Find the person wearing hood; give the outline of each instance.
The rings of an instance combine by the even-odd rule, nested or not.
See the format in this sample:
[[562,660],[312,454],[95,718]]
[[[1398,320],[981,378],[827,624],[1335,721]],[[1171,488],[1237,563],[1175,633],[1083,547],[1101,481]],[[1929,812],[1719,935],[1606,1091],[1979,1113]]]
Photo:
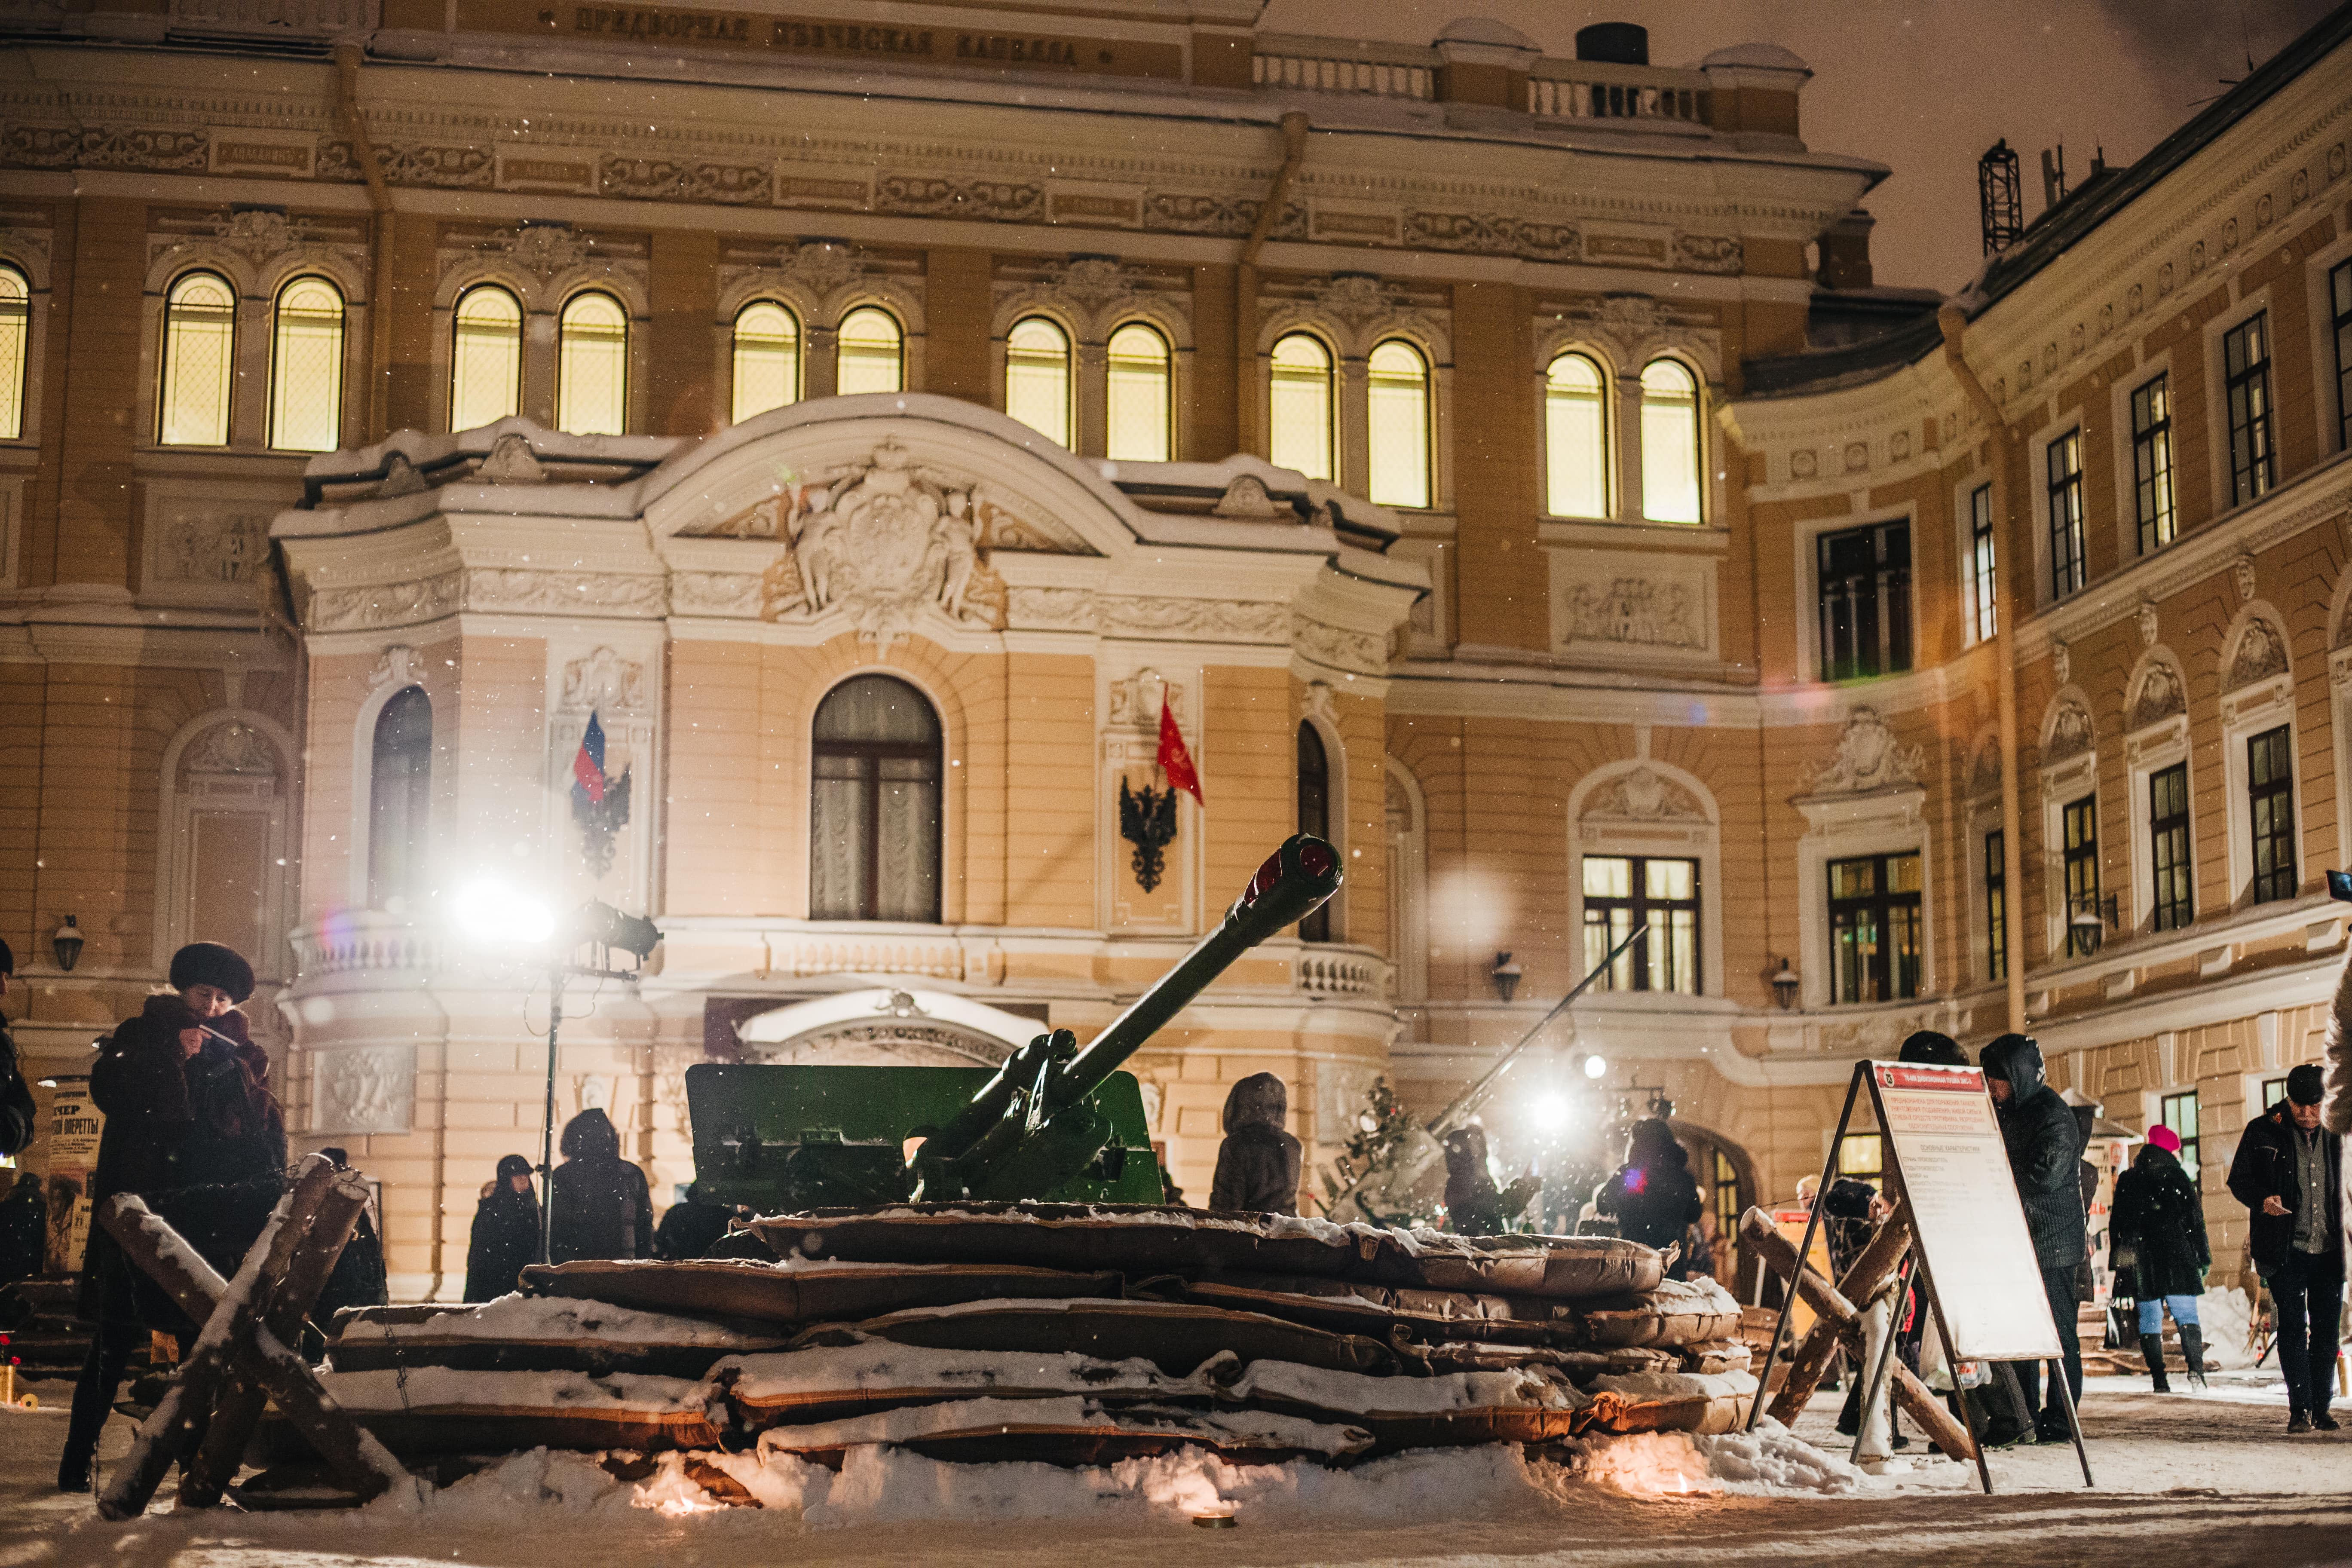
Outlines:
[[622,1159],[619,1134],[604,1110],[593,1108],[582,1111],[564,1126],[558,1147],[566,1159],[550,1176],[550,1260],[645,1258],[653,1257],[654,1221],[648,1182],[641,1167]]
[[2341,1137],[2322,1126],[2323,1072],[2315,1063],[2305,1063],[2288,1072],[2284,1100],[2250,1122],[2240,1140],[2227,1182],[2231,1194],[2250,1210],[2249,1247],[2256,1269],[2276,1307],[2278,1353],[2290,1400],[2289,1434],[2338,1429],[2330,1411],[2346,1274]]
[[1523,1214],[1541,1186],[1539,1178],[1523,1176],[1499,1190],[1492,1176],[1485,1130],[1475,1122],[1449,1131],[1443,1142],[1447,1176],[1444,1196],[1447,1229],[1461,1236],[1503,1235],[1511,1220]]
[[[89,1192],[94,1207],[119,1194],[140,1194],[224,1278],[233,1277],[283,1189],[287,1152],[283,1116],[268,1086],[268,1057],[251,1041],[240,1006],[254,991],[253,969],[238,953],[222,945],[199,942],[175,952],[168,973],[173,991],[150,995],[139,1016],[122,1022],[102,1043],[90,1072],[89,1093],[106,1119]],[[151,1329],[173,1333],[187,1345],[195,1329],[169,1297],[131,1262],[103,1226],[92,1226],[86,1250],[77,1311],[99,1325],[77,1385],[58,1481],[60,1491],[88,1491],[90,1462],[131,1356]]]
[[520,1269],[538,1258],[541,1217],[530,1163],[521,1154],[508,1154],[498,1162],[495,1179],[482,1187],[469,1237],[463,1300],[468,1302],[489,1301],[516,1290]]
[[[1688,1228],[1695,1224],[1705,1206],[1685,1153],[1665,1120],[1650,1117],[1634,1121],[1629,1131],[1624,1163],[1600,1186],[1593,1198],[1597,1215],[1616,1219],[1620,1237],[1663,1250],[1682,1243]],[[1681,1280],[1688,1278],[1688,1259],[1678,1254],[1667,1276]]]
[[[2063,1360],[2053,1363],[2051,1397],[2034,1418],[2038,1441],[2072,1441],[2054,1380],[2063,1374],[2072,1398],[2079,1408],[2083,1373],[2077,1330],[2077,1268],[2088,1255],[2088,1226],[2077,1171],[2084,1148],[2074,1111],[2046,1081],[2043,1059],[2036,1040],[2020,1034],[2003,1034],[1985,1047],[1979,1057],[2047,1296]],[[2032,1413],[2039,1396],[2039,1367],[2030,1361],[2016,1363],[2025,1413]]]
[[1209,1206],[1215,1210],[1294,1215],[1297,1211],[1303,1152],[1298,1140],[1286,1130],[1286,1089],[1282,1079],[1271,1073],[1257,1073],[1240,1079],[1230,1090],[1223,1110],[1223,1141],[1220,1146]]
[[[20,1061],[4,1019],[0,1017],[0,1156],[15,1157],[33,1142],[37,1131],[37,1118],[35,1102],[22,1072]],[[5,941],[0,941],[0,997],[5,997],[14,975],[14,954]]]
[[2199,1303],[2211,1257],[2199,1184],[2179,1163],[2180,1137],[2170,1128],[2160,1124],[2149,1129],[2146,1143],[2116,1182],[2109,1216],[2110,1256],[2118,1293],[2129,1293],[2137,1303],[2139,1345],[2156,1393],[2170,1393],[2162,1349],[2162,1314],[2168,1310],[2180,1334],[2183,1357],[2190,1382],[2202,1386],[2204,1365]]
[[709,1200],[698,1181],[688,1184],[681,1199],[666,1211],[655,1232],[655,1255],[663,1260],[680,1261],[702,1258],[730,1234],[732,1222],[739,1216],[751,1218],[750,1210]]

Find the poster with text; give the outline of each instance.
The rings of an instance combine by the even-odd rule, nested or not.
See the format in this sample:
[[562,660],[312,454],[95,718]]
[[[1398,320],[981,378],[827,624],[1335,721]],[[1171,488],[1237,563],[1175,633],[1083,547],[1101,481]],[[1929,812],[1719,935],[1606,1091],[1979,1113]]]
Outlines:
[[1873,1061],[1867,1065],[1879,1121],[1916,1226],[1917,1237],[1959,1360],[2014,1360],[2053,1357],[2060,1353],[2056,1331],[1994,1110],[1979,1069]]
[[58,1077],[50,1099],[45,1190],[47,1221],[44,1262],[47,1274],[71,1274],[80,1268],[91,1223],[90,1178],[96,1165],[105,1117],[90,1099],[87,1077]]

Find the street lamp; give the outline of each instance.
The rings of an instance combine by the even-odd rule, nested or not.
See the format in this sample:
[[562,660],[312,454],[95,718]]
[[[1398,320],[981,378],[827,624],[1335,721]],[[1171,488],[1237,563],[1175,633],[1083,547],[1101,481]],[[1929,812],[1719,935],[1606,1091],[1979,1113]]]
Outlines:
[[1496,953],[1496,962],[1490,972],[1490,978],[1499,1000],[1506,1005],[1511,1004],[1523,973],[1522,968],[1514,962],[1512,952],[1501,951]]
[[1780,968],[1769,982],[1779,1006],[1784,1011],[1792,1009],[1796,1002],[1801,983],[1799,977],[1785,958],[1780,961]]
[[84,947],[85,937],[79,930],[76,917],[68,914],[51,937],[53,953],[58,969],[62,972],[72,972]]

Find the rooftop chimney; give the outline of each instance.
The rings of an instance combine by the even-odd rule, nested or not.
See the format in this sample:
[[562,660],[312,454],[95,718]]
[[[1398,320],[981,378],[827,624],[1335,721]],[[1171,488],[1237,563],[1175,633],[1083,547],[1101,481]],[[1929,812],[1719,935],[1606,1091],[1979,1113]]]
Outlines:
[[1820,264],[1817,278],[1821,287],[1837,290],[1868,289],[1874,285],[1874,275],[1869,251],[1870,233],[1876,220],[1864,209],[1855,208],[1822,233],[1818,239]]

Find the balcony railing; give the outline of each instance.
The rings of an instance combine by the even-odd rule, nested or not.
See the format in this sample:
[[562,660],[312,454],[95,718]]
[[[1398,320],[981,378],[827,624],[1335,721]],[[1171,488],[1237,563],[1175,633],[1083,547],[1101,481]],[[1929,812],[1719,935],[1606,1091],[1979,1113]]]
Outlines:
[[1587,121],[1664,121],[1703,129],[1708,125],[1710,109],[1708,79],[1701,72],[1587,61],[1546,60],[1538,66],[1528,82],[1528,111],[1538,118]]
[[1367,949],[1342,949],[1303,945],[1295,967],[1297,990],[1310,996],[1361,998],[1378,1003],[1387,995],[1391,965],[1376,952]]
[[1253,61],[1254,82],[1260,87],[1306,91],[1366,95],[1428,101],[1433,99],[1435,55],[1426,48],[1341,43],[1330,39],[1283,35],[1259,35]]

